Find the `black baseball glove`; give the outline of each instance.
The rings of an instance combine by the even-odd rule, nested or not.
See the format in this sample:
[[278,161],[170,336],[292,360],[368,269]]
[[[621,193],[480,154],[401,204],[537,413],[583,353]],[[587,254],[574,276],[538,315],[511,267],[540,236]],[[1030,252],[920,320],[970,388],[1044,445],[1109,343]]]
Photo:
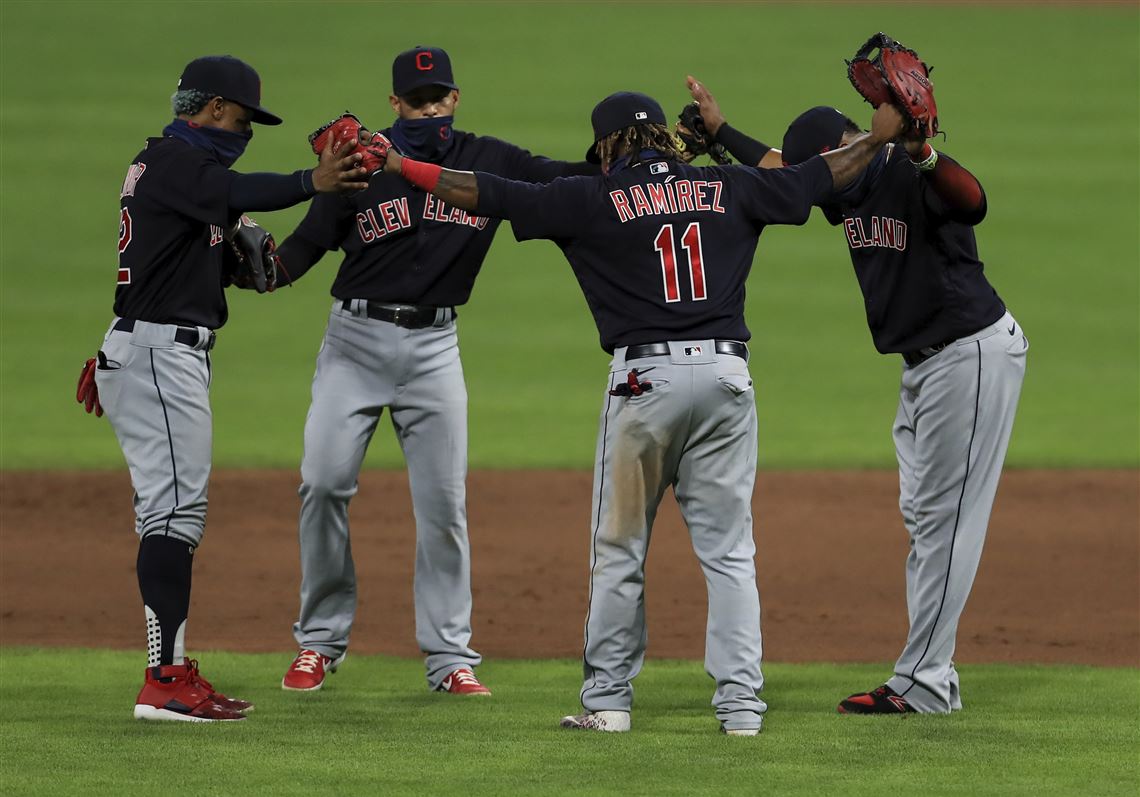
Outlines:
[[684,156],[686,162],[690,162],[700,155],[708,154],[716,164],[728,164],[732,162],[724,146],[715,142],[705,126],[698,103],[694,101],[685,105],[678,117],[676,133],[684,145]]
[[276,289],[279,259],[276,253],[276,245],[272,235],[246,215],[242,215],[238,221],[226,234],[228,245],[223,251],[223,287],[234,286],[240,289],[252,289],[260,293],[271,292]]

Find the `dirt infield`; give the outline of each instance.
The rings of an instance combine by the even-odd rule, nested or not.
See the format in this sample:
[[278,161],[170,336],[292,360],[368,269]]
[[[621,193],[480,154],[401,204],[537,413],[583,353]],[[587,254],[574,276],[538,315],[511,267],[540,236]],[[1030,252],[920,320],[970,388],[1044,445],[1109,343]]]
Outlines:
[[[1003,477],[981,569],[960,630],[957,660],[964,662],[1060,662],[1140,666],[1140,473],[1129,471],[1013,471]],[[754,502],[766,659],[778,661],[888,661],[896,657],[906,630],[903,571],[907,542],[897,511],[894,473],[835,472],[760,473]],[[0,642],[7,644],[143,648],[143,623],[134,572],[136,550],[129,479],[125,473],[31,473],[0,473]],[[473,554],[474,646],[494,657],[575,657],[580,653],[587,584],[590,475],[581,471],[493,471],[473,473],[469,482],[469,515]],[[213,474],[207,539],[198,554],[188,642],[192,650],[288,651],[294,647],[290,630],[298,599],[296,473],[230,470]],[[360,585],[359,605],[352,650],[416,656],[411,586],[415,536],[404,473],[366,471],[352,508],[353,545]],[[672,497],[666,498],[655,529],[646,577],[650,656],[702,658],[706,602],[702,577]]]

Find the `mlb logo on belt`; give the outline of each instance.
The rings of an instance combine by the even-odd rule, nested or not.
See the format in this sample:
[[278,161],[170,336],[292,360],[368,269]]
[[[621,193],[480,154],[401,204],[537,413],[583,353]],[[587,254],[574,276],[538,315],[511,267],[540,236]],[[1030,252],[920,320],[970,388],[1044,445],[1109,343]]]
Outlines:
[[684,356],[689,357],[701,356],[703,352],[702,346],[698,346],[684,347]]

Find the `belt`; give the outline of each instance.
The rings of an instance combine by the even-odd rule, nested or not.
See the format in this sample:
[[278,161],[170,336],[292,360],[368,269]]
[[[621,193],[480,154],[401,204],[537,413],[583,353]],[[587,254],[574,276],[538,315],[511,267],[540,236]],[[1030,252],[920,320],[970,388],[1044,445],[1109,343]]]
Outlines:
[[[664,342],[656,343],[631,345],[626,349],[625,360],[630,360],[656,356],[668,356],[670,352],[669,344]],[[747,361],[749,356],[747,344],[737,341],[727,340],[715,340],[715,353],[739,357]]]
[[[442,308],[423,306],[395,304],[385,304],[369,301],[366,304],[366,313],[368,318],[388,322],[400,327],[411,329],[419,329],[435,326],[441,309],[445,311],[443,322],[451,321],[456,315],[454,308],[450,307]],[[352,300],[342,300],[342,308],[347,312],[352,312]]]
[[943,350],[955,342],[956,338],[914,351],[901,353],[905,363],[910,367],[914,367],[929,359]]
[[[199,332],[197,328],[189,327],[178,327],[174,337],[175,342],[193,348],[199,348]],[[132,319],[121,318],[114,325],[114,330],[126,332],[134,332],[136,321]],[[208,352],[214,348],[216,341],[216,333],[211,330],[203,350]]]

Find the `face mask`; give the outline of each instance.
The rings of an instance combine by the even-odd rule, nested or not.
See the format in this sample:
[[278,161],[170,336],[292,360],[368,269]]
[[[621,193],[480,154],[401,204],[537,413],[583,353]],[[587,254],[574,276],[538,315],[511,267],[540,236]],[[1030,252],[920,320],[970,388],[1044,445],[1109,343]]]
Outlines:
[[244,152],[253,135],[252,131],[245,133],[238,133],[218,128],[200,126],[181,119],[174,119],[163,131],[164,135],[178,138],[192,145],[212,152],[221,164],[227,168],[233,165]]
[[442,160],[450,149],[453,142],[452,130],[453,116],[443,116],[412,119],[398,119],[391,128],[392,140],[400,153],[414,159],[435,162]]

